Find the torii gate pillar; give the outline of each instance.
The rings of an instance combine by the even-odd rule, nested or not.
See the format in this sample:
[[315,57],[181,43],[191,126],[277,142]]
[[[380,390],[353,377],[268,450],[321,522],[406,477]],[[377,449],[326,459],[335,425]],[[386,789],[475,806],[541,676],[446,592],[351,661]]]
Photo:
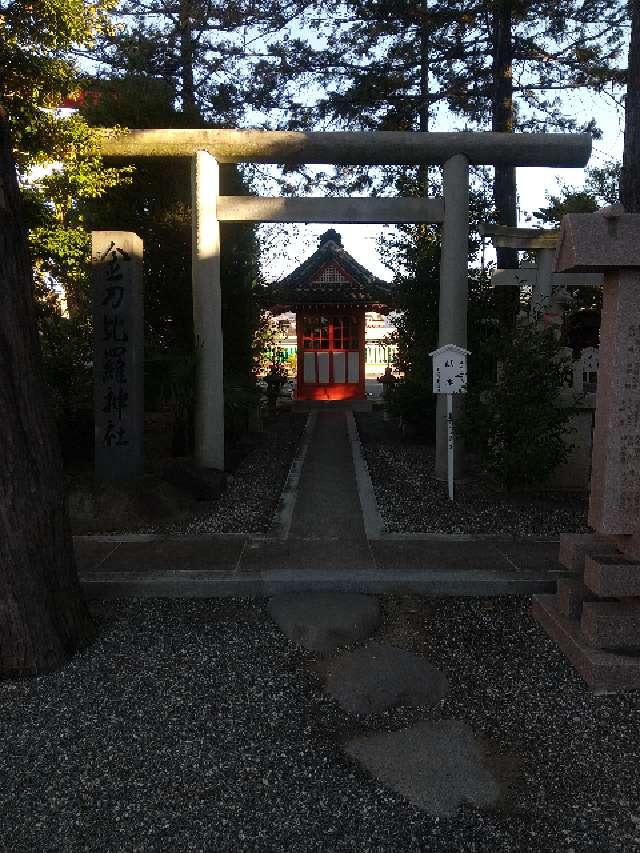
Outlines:
[[217,215],[217,201],[219,193],[219,168],[217,160],[206,151],[200,150],[194,154],[192,164],[192,282],[194,330],[197,364],[195,416],[195,440],[194,455],[196,463],[201,467],[224,470],[224,404],[223,381],[223,348],[221,316],[220,253],[220,236]]
[[[469,162],[466,156],[457,153],[445,162],[443,168],[444,217],[441,249],[438,347],[453,343],[466,349],[467,341],[468,265],[469,198]],[[435,473],[438,479],[447,480],[448,451],[446,395],[440,393],[437,400]],[[460,440],[456,438],[455,476],[460,476],[465,465]],[[462,402],[463,395],[458,394],[453,396],[453,412],[454,424]]]

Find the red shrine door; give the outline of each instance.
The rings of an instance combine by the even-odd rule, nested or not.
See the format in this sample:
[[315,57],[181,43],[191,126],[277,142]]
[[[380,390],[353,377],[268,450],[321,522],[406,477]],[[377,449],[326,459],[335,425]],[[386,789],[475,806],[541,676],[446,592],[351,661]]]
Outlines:
[[361,399],[365,397],[364,376],[364,310],[354,310],[348,313],[297,314],[298,364],[297,398],[304,400],[324,400]]

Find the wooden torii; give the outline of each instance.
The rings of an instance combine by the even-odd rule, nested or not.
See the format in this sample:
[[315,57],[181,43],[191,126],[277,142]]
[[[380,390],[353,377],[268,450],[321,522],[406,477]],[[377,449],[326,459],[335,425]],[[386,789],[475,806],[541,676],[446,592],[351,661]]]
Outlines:
[[[469,165],[495,165],[519,167],[585,167],[591,152],[591,137],[587,134],[522,134],[483,132],[426,133],[412,132],[295,132],[219,129],[159,129],[118,132],[101,130],[101,155],[117,159],[176,156],[192,158],[192,199],[193,252],[192,275],[194,327],[199,354],[195,432],[195,459],[202,467],[224,468],[224,403],[223,392],[219,222],[410,223],[443,223],[440,276],[439,345],[467,346],[468,243],[469,217]],[[382,165],[443,165],[443,198],[434,199],[396,198],[272,198],[219,196],[219,163],[242,163]],[[447,479],[447,423],[444,402],[439,400],[436,435],[436,476]]]

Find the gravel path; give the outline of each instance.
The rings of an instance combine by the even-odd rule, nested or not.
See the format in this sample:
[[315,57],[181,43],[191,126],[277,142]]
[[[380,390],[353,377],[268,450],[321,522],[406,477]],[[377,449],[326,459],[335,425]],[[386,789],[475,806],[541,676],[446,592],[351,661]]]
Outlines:
[[[640,849],[640,694],[593,698],[554,646],[526,614],[526,601],[513,598],[426,602],[417,598],[384,598],[385,624],[375,636],[424,654],[450,679],[451,691],[439,708],[398,709],[369,719],[350,716],[321,690],[317,673],[320,662],[285,639],[268,619],[264,602],[205,600],[116,601],[93,604],[100,627],[99,639],[59,673],[0,685],[0,849],[17,853],[108,851],[270,851],[387,851],[584,853],[627,853]],[[351,737],[375,729],[395,730],[421,719],[461,719],[487,740],[496,762],[514,775],[511,795],[498,811],[463,807],[452,819],[432,819],[370,778],[342,754],[341,744]]]
[[363,449],[386,532],[456,534],[482,534],[548,537],[587,531],[585,498],[563,493],[524,493],[520,495],[507,495],[492,488],[486,478],[470,475],[467,481],[456,485],[455,502],[449,502],[446,483],[436,480],[434,473],[435,454],[433,447],[401,440],[392,426],[383,430],[380,414],[358,415],[357,420]]
[[307,414],[281,414],[267,426],[258,444],[242,461],[233,474],[229,476],[227,487],[213,507],[189,520],[163,527],[161,532],[192,534],[263,534],[267,532],[271,524],[302,433],[306,424]]

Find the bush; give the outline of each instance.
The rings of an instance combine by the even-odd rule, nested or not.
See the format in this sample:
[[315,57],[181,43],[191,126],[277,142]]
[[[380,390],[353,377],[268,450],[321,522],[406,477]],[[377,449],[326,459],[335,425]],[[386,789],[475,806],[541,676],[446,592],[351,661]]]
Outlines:
[[224,401],[225,439],[228,444],[232,445],[238,443],[246,433],[250,423],[258,408],[260,400],[260,394],[254,382],[248,380],[241,374],[225,371],[224,384]]
[[63,317],[56,309],[47,311],[41,305],[38,318],[43,371],[65,463],[82,465],[89,464],[93,457],[93,437],[94,431],[92,349],[92,332],[90,323],[76,318]]
[[560,355],[561,346],[550,331],[540,331],[531,326],[521,326],[510,339],[498,341],[493,345],[496,362],[501,365],[499,381],[483,381],[470,388],[466,398],[464,415],[460,417],[457,428],[468,448],[477,452],[482,464],[497,476],[506,488],[543,483],[557,466],[566,460],[572,446],[566,440],[573,409],[562,395],[562,387],[571,374],[570,361]]
[[399,381],[391,391],[389,397],[389,410],[391,414],[402,417],[403,421],[410,424],[415,429],[417,437],[423,441],[431,443],[435,441],[436,396],[432,392],[432,381],[427,382],[424,377],[417,377],[410,375]]

